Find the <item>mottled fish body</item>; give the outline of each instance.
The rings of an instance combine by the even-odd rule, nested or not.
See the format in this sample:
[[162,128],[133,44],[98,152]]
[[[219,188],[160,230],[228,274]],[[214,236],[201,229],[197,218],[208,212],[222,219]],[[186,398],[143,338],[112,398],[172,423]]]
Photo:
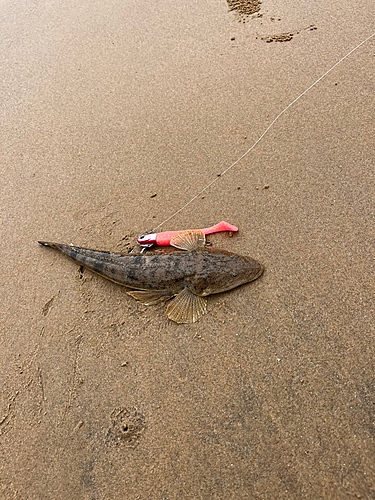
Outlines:
[[170,243],[186,252],[177,251],[158,254],[134,255],[127,255],[91,250],[78,247],[53,243],[39,242],[41,245],[56,248],[86,268],[114,282],[136,290],[127,293],[147,306],[172,299],[168,304],[166,313],[170,319],[179,323],[195,322],[206,310],[206,296],[229,290],[258,278],[263,273],[263,266],[252,258],[221,250],[205,247],[204,233],[198,231],[188,231],[177,236]]
[[96,251],[79,247],[60,244],[40,242],[43,245],[56,248],[86,268],[118,284],[131,288],[139,290],[152,290],[154,289],[172,291],[178,291],[180,283],[185,276],[181,256],[187,257],[181,252],[174,252],[169,254],[149,255],[125,255],[101,251]]

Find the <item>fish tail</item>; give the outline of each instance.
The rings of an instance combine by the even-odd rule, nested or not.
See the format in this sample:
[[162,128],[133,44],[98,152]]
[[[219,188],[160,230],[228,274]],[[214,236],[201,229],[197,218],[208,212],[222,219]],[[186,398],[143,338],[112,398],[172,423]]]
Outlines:
[[84,264],[86,263],[87,257],[91,256],[94,254],[98,254],[103,252],[97,252],[85,249],[79,247],[75,247],[71,245],[67,245],[50,242],[38,241],[41,246],[53,248],[59,251],[68,256],[74,260]]
[[73,252],[69,251],[73,249],[76,247],[60,244],[51,242],[39,241],[38,240],[38,244],[42,245],[41,246],[53,248],[58,250],[72,257],[71,253]]
[[122,284],[131,284],[128,277],[129,271],[129,263],[133,261],[136,257],[124,256],[120,254],[114,254],[109,252],[92,250],[74,246],[49,242],[39,241],[38,243],[43,246],[56,249],[72,259],[86,268],[112,281]]
[[54,248],[59,251],[76,261],[82,264],[88,264],[89,268],[92,260],[97,261],[105,259],[108,257],[109,252],[101,252],[94,250],[89,250],[86,248],[76,247],[72,245],[64,245],[61,243],[53,243],[49,241],[38,241],[39,245],[46,247]]
[[49,247],[58,249],[58,245],[54,243],[50,242],[38,241],[38,243],[39,245]]

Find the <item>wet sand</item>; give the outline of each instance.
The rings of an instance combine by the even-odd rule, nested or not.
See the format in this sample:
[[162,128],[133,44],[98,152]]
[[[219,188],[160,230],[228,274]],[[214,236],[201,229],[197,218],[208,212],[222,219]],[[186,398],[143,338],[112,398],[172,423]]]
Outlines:
[[166,320],[164,306],[144,307],[127,295],[126,290],[86,271],[56,252],[37,246],[38,239],[127,253],[137,236],[168,218],[250,147],[282,109],[373,30],[373,6],[368,0],[352,3],[314,1],[305,3],[263,2],[253,19],[229,11],[226,2],[96,2],[5,2],[1,4],[1,157],[0,384],[0,498],[18,499],[346,499],[375,497],[374,267],[374,38],[358,50],[286,112],[253,151],[162,230],[209,226],[223,219],[241,228],[238,236],[214,235],[209,238],[215,246],[251,256],[266,265],[265,274],[256,282],[208,299],[208,313],[195,325],[178,325]]

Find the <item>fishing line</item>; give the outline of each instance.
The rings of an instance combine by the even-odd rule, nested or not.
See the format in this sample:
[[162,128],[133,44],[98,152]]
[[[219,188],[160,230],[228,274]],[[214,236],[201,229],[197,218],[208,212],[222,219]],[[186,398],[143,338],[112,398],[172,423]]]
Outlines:
[[246,156],[251,152],[267,133],[279,118],[302,97],[317,84],[335,68],[361,46],[373,37],[375,36],[375,32],[373,34],[360,43],[337,62],[294,100],[286,107],[281,111],[249,149],[232,164],[214,179],[210,182],[187,203],[149,232],[150,233],[154,233],[159,228],[180,213],[186,208],[211,186],[236,165]]

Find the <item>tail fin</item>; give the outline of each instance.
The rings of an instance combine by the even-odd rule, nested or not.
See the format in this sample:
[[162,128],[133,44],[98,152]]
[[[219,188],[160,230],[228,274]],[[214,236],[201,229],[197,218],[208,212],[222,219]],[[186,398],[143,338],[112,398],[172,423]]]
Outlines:
[[[87,249],[70,245],[40,241],[37,242],[42,246],[54,248],[66,255],[81,265],[94,272],[110,280],[123,285],[131,285],[136,278],[131,278],[129,282],[128,271],[129,263],[134,261],[135,256],[117,254],[104,251],[99,251]],[[133,271],[136,275],[137,268],[132,267]]]
[[38,244],[42,246],[54,248],[58,248],[57,245],[57,244],[49,242],[39,241],[38,240]]

